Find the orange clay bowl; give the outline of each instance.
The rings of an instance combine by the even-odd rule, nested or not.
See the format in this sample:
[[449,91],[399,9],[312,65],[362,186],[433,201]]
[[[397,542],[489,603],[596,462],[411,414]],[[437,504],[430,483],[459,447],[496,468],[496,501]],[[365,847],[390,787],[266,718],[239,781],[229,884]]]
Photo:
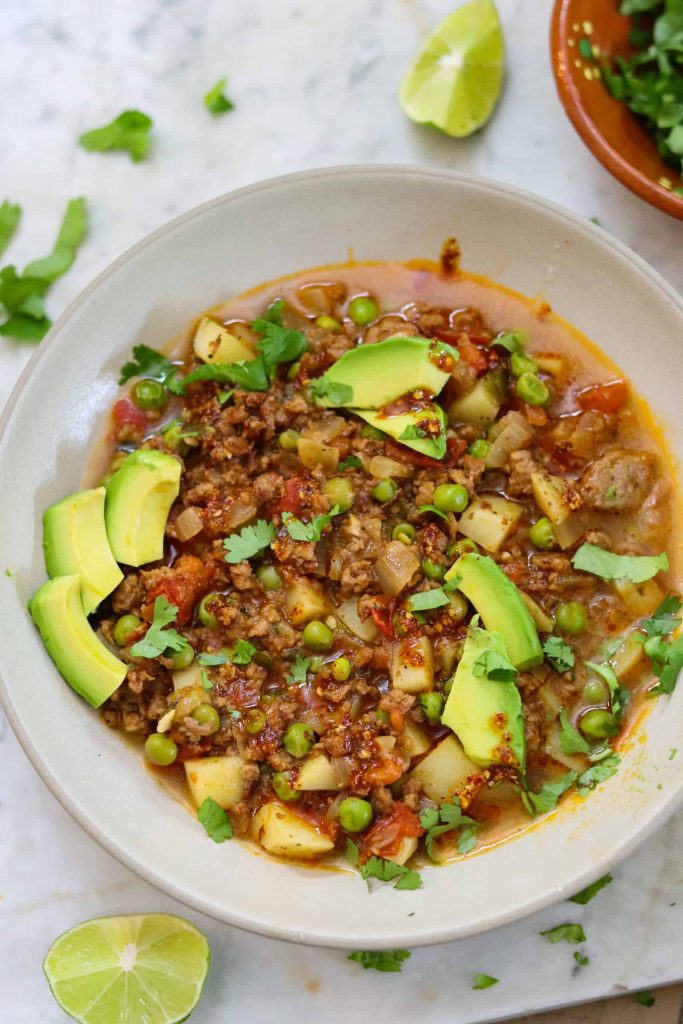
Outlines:
[[553,69],[561,101],[576,130],[593,154],[621,183],[652,205],[683,221],[683,197],[673,193],[672,188],[680,184],[676,169],[661,159],[653,139],[624,104],[612,98],[600,75],[599,63],[584,58],[579,50],[580,39],[586,39],[605,56],[628,55],[632,52],[628,39],[630,19],[618,14],[618,0],[557,0],[553,13],[551,31],[551,49]]

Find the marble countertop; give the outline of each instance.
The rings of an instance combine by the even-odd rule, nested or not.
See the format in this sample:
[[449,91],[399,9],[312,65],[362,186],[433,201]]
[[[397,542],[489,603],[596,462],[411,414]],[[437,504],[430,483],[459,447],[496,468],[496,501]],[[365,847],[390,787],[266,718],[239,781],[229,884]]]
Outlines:
[[[259,179],[305,168],[362,162],[405,163],[456,169],[523,186],[600,222],[654,265],[676,288],[683,289],[683,225],[650,208],[611,178],[577,139],[556,98],[548,54],[549,0],[499,0],[508,46],[507,82],[501,105],[487,130],[459,143],[406,121],[396,102],[397,83],[426,31],[452,8],[453,0],[348,0],[342,5],[309,0],[128,0],[95,7],[86,0],[25,0],[5,5],[0,23],[0,87],[3,103],[2,192],[25,208],[21,230],[7,256],[19,265],[50,250],[66,199],[81,194],[89,199],[91,230],[73,268],[52,290],[47,307],[55,317],[104,266],[151,230],[200,202]],[[370,1021],[375,999],[400,1024],[418,1015],[429,1024],[482,1021],[677,979],[681,969],[683,877],[676,851],[683,840],[683,818],[679,817],[615,874],[615,884],[588,908],[557,907],[495,934],[416,953],[401,977],[365,974],[334,951],[297,948],[237,932],[187,912],[118,865],[78,828],[42,786],[4,723],[0,722],[1,779],[0,882],[2,1024],[59,1024],[67,1019],[52,1001],[39,971],[46,947],[61,930],[90,915],[172,907],[207,927],[214,950],[214,966],[204,999],[192,1019],[207,1024],[246,1014],[254,1024],[271,1019],[274,1001],[285,1024],[324,1006],[327,1019]],[[105,123],[126,107],[138,107],[156,120],[151,158],[136,166],[123,154],[91,155],[76,147],[80,132]],[[582,919],[589,935],[590,967],[577,970],[568,947],[548,947],[535,933],[570,916]],[[0,339],[0,406],[8,396],[32,348]],[[209,118],[202,96],[224,74],[237,109],[220,119]],[[501,985],[486,992],[471,992],[471,976],[480,970],[501,977]],[[269,1002],[262,1000],[262,967],[269,971]],[[345,1005],[322,998],[343,988]]]

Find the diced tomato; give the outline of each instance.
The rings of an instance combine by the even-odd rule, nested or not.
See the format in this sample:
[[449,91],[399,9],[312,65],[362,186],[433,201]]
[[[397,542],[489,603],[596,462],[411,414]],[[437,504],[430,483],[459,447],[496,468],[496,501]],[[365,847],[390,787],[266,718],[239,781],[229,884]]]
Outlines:
[[456,464],[467,448],[467,442],[457,437],[448,437],[446,443],[447,452],[446,459],[447,464],[452,465]]
[[148,420],[144,412],[137,407],[129,398],[122,398],[115,403],[112,411],[115,423],[117,427],[121,427],[125,425],[130,424],[136,427],[143,428],[148,425]]
[[369,612],[378,630],[387,638],[393,640],[395,636],[395,632],[393,622],[393,616],[395,601],[386,595],[378,595],[369,606]]
[[625,403],[629,393],[628,386],[624,380],[618,379],[605,384],[589,386],[579,391],[576,395],[578,405],[584,410],[593,410],[605,413],[611,413],[619,411]]
[[531,425],[538,426],[543,426],[547,424],[548,420],[547,412],[540,406],[531,406],[527,404],[523,405],[524,416]]
[[286,511],[298,516],[305,508],[308,502],[311,485],[309,481],[302,477],[296,476],[286,480],[284,483],[284,493],[282,497],[275,505],[273,511],[281,513]]
[[370,765],[362,774],[363,783],[366,785],[377,786],[388,786],[397,781],[405,772],[405,764],[402,759],[386,753],[378,764]]
[[488,369],[489,361],[485,352],[481,349],[474,345],[468,336],[464,335],[458,340],[457,347],[462,359],[468,365],[479,375],[483,373]]
[[402,839],[406,837],[419,837],[424,831],[420,825],[418,817],[402,802],[396,800],[390,812],[377,820],[363,839],[361,859],[364,862],[372,856],[389,857],[395,854],[398,850]]
[[194,607],[198,600],[209,591],[213,570],[194,555],[182,555],[166,575],[149,594],[149,607],[150,611],[157,596],[164,596],[168,602],[178,608],[176,621],[178,625],[184,625],[190,620]]

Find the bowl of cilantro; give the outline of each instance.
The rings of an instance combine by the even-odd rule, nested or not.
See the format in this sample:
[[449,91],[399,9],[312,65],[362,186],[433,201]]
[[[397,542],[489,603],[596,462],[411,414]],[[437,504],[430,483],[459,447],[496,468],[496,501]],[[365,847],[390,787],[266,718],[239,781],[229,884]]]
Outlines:
[[552,64],[560,98],[573,125],[594,156],[625,186],[656,208],[683,220],[683,0],[556,0],[551,29]]

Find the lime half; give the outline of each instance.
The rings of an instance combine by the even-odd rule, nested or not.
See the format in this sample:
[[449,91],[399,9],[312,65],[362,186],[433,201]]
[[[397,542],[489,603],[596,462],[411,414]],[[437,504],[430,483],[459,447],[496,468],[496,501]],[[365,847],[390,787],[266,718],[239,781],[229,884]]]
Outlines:
[[186,1018],[198,1002],[209,967],[210,951],[206,937],[188,922],[176,916],[160,914],[98,918],[82,923],[59,937],[48,951],[43,967],[52,992],[64,1011],[82,1024],[174,1024]]
[[400,91],[400,102],[403,110],[414,122],[431,124],[454,137],[465,137],[482,127],[489,119],[497,103],[502,87],[505,48],[502,30],[493,0],[470,0],[450,15],[432,32],[403,80]]

